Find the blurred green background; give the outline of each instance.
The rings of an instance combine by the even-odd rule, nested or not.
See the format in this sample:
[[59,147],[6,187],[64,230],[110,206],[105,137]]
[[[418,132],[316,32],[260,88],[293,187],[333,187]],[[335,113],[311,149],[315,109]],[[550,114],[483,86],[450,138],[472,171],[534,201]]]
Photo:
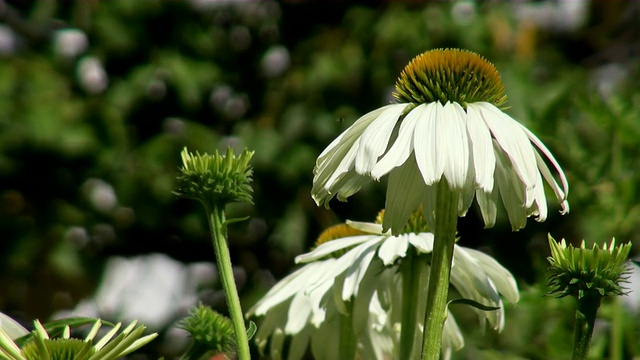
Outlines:
[[[516,275],[523,292],[521,303],[509,309],[505,332],[500,335],[488,331],[483,337],[475,319],[459,314],[468,345],[455,356],[461,359],[564,359],[571,349],[573,301],[545,298],[547,234],[574,242],[632,241],[638,254],[640,212],[640,1],[406,1],[240,1],[0,1],[0,310],[27,324],[34,318],[47,319],[62,311],[69,311],[98,292],[107,260],[162,253],[176,264],[211,264],[214,258],[202,209],[197,203],[172,196],[182,147],[207,153],[230,146],[255,150],[254,206],[229,206],[230,216],[251,216],[251,220],[231,226],[230,245],[245,308],[294,268],[293,257],[309,249],[321,229],[346,219],[371,221],[384,203],[384,179],[329,210],[316,207],[310,196],[314,160],[329,142],[361,115],[390,101],[396,76],[413,56],[436,47],[459,47],[478,52],[497,65],[507,89],[509,113],[538,135],[553,152],[569,177],[571,213],[562,217],[553,203],[546,223],[529,222],[525,229],[512,234],[504,212],[494,228],[485,230],[476,208],[459,222],[460,244],[489,252]],[[605,303],[600,313],[602,320],[594,339],[593,358],[629,359],[640,356],[639,297],[628,296],[632,301]],[[213,275],[173,309],[156,342],[145,350],[150,358],[173,356],[171,322],[185,315],[190,305],[200,300],[224,312],[220,286]],[[97,314],[113,321],[124,313],[97,306]]]

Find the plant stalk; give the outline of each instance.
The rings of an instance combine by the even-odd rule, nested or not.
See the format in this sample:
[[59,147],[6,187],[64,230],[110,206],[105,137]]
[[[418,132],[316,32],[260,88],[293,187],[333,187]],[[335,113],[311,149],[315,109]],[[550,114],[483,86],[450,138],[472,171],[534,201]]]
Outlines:
[[399,359],[410,359],[416,338],[418,328],[417,325],[418,317],[416,311],[416,303],[421,285],[419,274],[415,272],[416,264],[420,259],[415,256],[412,252],[405,259],[401,266],[402,278],[402,306],[400,344],[400,355]]
[[351,360],[355,359],[356,353],[357,344],[357,340],[352,326],[353,322],[353,304],[354,303],[350,302],[344,305],[349,307],[347,315],[340,315],[340,328],[339,351],[339,358],[345,360]]
[[458,192],[450,189],[447,182],[444,178],[438,183],[436,205],[434,240],[427,296],[422,347],[422,359],[431,360],[436,360],[440,358],[442,338],[444,325],[447,315],[447,305],[451,268],[455,241],[458,211],[457,211],[459,196]]
[[588,358],[591,338],[593,333],[594,325],[598,309],[601,303],[601,296],[594,295],[592,296],[586,296],[577,300],[576,318],[575,327],[574,341],[573,360],[583,360]]
[[227,229],[224,208],[214,205],[209,206],[205,204],[205,207],[209,222],[218,271],[225,294],[227,304],[231,320],[234,327],[237,343],[238,360],[250,360],[250,353],[248,339],[243,314],[233,274],[233,272],[227,240]]

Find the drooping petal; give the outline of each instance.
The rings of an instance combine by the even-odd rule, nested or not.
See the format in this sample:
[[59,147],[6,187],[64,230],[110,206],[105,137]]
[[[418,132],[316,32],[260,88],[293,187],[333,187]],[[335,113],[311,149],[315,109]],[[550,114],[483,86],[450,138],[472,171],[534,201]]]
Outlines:
[[397,138],[387,153],[376,163],[371,172],[371,176],[376,180],[385,175],[395,168],[405,163],[414,148],[414,135],[416,124],[422,119],[422,110],[426,105],[422,104],[410,111],[401,122]]
[[535,151],[537,165],[542,175],[553,191],[561,206],[560,214],[565,214],[570,211],[569,204],[567,200],[567,196],[569,189],[566,177],[563,171],[551,153],[537,137],[525,128],[525,130],[531,140],[552,164],[555,168],[561,180],[563,188],[562,190],[551,173],[546,163],[539,153]]
[[388,179],[385,209],[385,215],[383,221],[383,231],[391,230],[392,234],[399,234],[412,212],[418,208],[425,195],[426,188],[416,165],[414,156],[411,156],[403,165],[391,172]]
[[493,190],[494,182],[495,158],[491,135],[490,131],[484,122],[480,113],[475,104],[467,104],[467,131],[470,139],[475,172],[475,184],[487,194]]
[[507,212],[508,217],[514,231],[521,229],[526,225],[527,213],[524,202],[525,185],[523,184],[521,179],[515,171],[502,151],[497,151],[496,181],[503,204]]
[[364,115],[357,120],[348,128],[344,131],[325,148],[318,158],[314,170],[314,174],[326,167],[333,167],[329,163],[336,160],[339,162],[344,155],[362,135],[362,134],[374,120],[378,118],[379,115],[393,105],[389,105],[377,109]]
[[382,273],[385,269],[379,262],[373,261],[369,267],[365,276],[367,280],[361,282],[358,294],[353,301],[352,312],[353,331],[356,336],[360,336],[369,330],[369,323],[372,315],[376,315],[376,317],[386,317],[386,312],[380,308],[381,314],[372,314],[371,311],[372,303],[374,302],[378,304],[376,291],[378,286],[378,281],[371,281],[372,279],[376,279],[378,275]]
[[444,174],[449,184],[452,189],[464,189],[468,181],[467,175],[469,170],[469,144],[465,122],[466,113],[458,103],[452,103],[448,102],[443,108],[440,115],[437,120],[439,133],[438,142],[438,150],[442,152],[445,159]]
[[355,171],[350,171],[344,175],[338,182],[334,183],[330,190],[333,192],[337,189],[339,189],[336,196],[339,201],[346,201],[348,197],[349,197],[357,192],[365,185],[371,181],[370,177],[363,176],[354,172]]
[[479,102],[476,107],[485,123],[489,128],[494,138],[509,158],[510,162],[518,175],[527,188],[533,188],[536,174],[538,171],[533,148],[526,133],[523,131],[522,126],[508,115],[489,103]]
[[[491,280],[479,267],[473,256],[466,249],[457,245],[454,251],[454,261],[451,272],[451,283],[464,298],[470,299],[487,306],[498,307],[501,302],[498,292]],[[496,328],[501,322],[503,309],[491,311],[479,311],[478,313],[482,320],[485,318]]]
[[492,281],[495,285],[498,291],[511,303],[516,303],[519,299],[519,293],[516,281],[512,274],[497,261],[492,257],[480,251],[474,249],[466,248],[465,249],[477,262],[482,269]]
[[497,204],[499,200],[499,190],[496,185],[491,193],[486,193],[480,189],[476,190],[476,198],[485,224],[485,228],[492,228],[495,224],[497,212]]
[[548,211],[547,206],[546,195],[545,197],[544,187],[540,173],[538,173],[538,179],[535,186],[527,196],[531,196],[533,202],[530,208],[528,209],[531,214],[536,216],[535,221],[542,222],[546,220]]
[[[359,146],[359,139],[355,143],[344,155],[341,161],[337,163],[337,166],[331,170],[330,175],[324,183],[323,187],[326,189],[331,189],[335,186],[333,184],[344,176],[344,174],[352,170],[355,159],[360,147]],[[324,172],[316,176],[318,179],[318,183],[322,179],[321,175],[327,174]]]
[[296,335],[301,332],[303,328],[309,324],[309,319],[311,318],[312,310],[312,299],[305,292],[301,291],[294,295],[289,307],[286,324],[284,330],[285,334],[290,335]]
[[441,115],[443,106],[438,102],[434,102],[426,105],[423,109],[413,109],[420,112],[420,121],[416,124],[414,134],[414,148],[415,160],[426,185],[431,185],[440,180],[443,174],[445,165],[445,159],[442,153],[438,147],[438,140],[439,136],[438,119]]
[[386,106],[384,111],[367,127],[360,138],[359,149],[355,161],[355,168],[358,173],[364,175],[368,175],[380,157],[386,149],[393,130],[402,114],[409,104],[395,104]]
[[361,246],[353,249],[338,259],[339,263],[349,264],[344,273],[346,275],[342,289],[342,299],[346,301],[357,295],[361,282],[364,277],[375,254],[378,243],[376,242],[372,242],[367,246]]
[[475,194],[475,190],[473,186],[466,186],[460,190],[460,195],[458,201],[458,217],[465,217],[473,201]]

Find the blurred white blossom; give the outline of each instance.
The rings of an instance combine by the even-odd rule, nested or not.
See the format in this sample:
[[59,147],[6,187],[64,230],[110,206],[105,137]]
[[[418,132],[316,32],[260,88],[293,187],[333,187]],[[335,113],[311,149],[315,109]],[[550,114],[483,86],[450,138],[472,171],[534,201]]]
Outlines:
[[108,76],[100,60],[91,56],[83,57],[78,63],[77,68],[77,75],[80,86],[86,91],[91,94],[99,94],[106,90],[108,83]]

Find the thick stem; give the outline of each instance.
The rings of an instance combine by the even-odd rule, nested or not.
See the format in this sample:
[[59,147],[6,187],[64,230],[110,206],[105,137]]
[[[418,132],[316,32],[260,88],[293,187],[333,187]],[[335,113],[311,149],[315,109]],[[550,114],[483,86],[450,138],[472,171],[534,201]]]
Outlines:
[[456,231],[459,193],[450,189],[447,182],[443,179],[438,184],[436,203],[434,242],[430,272],[424,326],[422,359],[436,360],[440,357],[443,329],[447,314],[447,302]]
[[594,296],[586,296],[578,300],[577,304],[576,315],[575,330],[574,343],[573,360],[582,360],[587,359],[592,335],[597,312],[601,302],[601,296],[596,295]]
[[411,359],[411,356],[416,338],[418,328],[417,325],[418,318],[417,313],[416,299],[418,299],[420,289],[422,285],[420,275],[416,268],[419,262],[424,259],[417,257],[415,253],[410,253],[403,262],[401,267],[402,277],[402,303],[401,330],[399,359]]
[[351,301],[347,304],[348,308],[348,315],[340,315],[340,328],[339,351],[339,359],[346,360],[351,360],[355,359],[357,346],[357,340],[352,326],[353,320],[353,305]]
[[218,271],[225,294],[226,300],[236,337],[238,357],[239,360],[250,360],[250,352],[243,314],[237,290],[234,279],[230,255],[227,243],[227,233],[224,209],[214,205],[210,206],[205,205],[210,227]]

